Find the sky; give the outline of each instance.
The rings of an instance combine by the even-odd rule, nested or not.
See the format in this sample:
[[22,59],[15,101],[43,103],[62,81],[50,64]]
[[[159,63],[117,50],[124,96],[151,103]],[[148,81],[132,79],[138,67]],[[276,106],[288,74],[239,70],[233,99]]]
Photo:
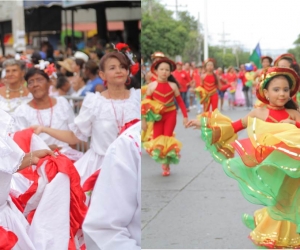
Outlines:
[[[209,42],[210,45],[223,44],[219,41],[222,40],[223,26],[226,35],[224,40],[228,40],[227,44],[230,45],[238,44],[242,45],[245,50],[253,50],[259,41],[262,52],[266,54],[279,54],[283,53],[289,49],[294,47],[293,43],[297,38],[300,33],[300,0],[207,0],[207,19]],[[175,7],[176,2],[180,5],[177,10],[185,10],[198,19],[199,14],[201,24],[204,25],[204,0],[159,0],[161,4],[167,5],[166,8],[175,11]]]

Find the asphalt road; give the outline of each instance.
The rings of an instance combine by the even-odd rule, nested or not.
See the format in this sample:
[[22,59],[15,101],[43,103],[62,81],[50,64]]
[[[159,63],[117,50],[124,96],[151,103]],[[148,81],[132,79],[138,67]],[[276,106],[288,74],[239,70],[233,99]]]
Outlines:
[[[161,175],[161,166],[155,162],[143,150],[142,157],[142,249],[209,249],[213,248],[226,249],[250,249],[255,247],[248,238],[250,231],[242,222],[243,213],[251,214],[261,206],[253,205],[246,201],[239,190],[237,182],[225,175],[221,165],[215,162],[208,152],[204,150],[204,144],[200,137],[200,131],[191,129],[185,129],[182,124],[182,116],[180,111],[177,117],[176,136],[184,144],[181,153],[181,160],[179,164],[171,166],[171,174],[168,178]],[[226,106],[223,114],[227,115],[234,121],[246,115],[248,111],[243,107],[228,111]],[[194,108],[189,114],[190,119],[197,115]],[[245,137],[247,132],[243,131],[238,136]]]

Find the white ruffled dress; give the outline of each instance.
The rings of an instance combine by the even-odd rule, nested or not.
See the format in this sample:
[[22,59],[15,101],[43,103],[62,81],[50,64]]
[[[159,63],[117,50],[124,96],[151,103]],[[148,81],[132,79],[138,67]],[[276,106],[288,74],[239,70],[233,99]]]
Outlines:
[[0,95],[0,108],[11,115],[13,115],[15,110],[21,105],[27,103],[33,99],[33,97],[31,93],[29,93],[28,96],[25,96],[17,98],[13,98],[9,100]]
[[[57,101],[56,105],[53,106],[53,112],[51,116],[51,108],[39,110],[40,116],[44,126],[46,126],[57,129],[62,130],[71,130],[71,126],[74,122],[75,115],[73,110],[71,106],[68,102],[64,97],[56,97]],[[26,103],[17,108],[14,113],[14,116],[16,124],[16,129],[19,130],[25,129],[33,125],[40,125],[40,120],[39,122],[37,110],[31,107]],[[83,156],[83,153],[71,148],[67,143],[58,140],[52,137],[45,133],[41,133],[39,136],[42,138],[47,145],[51,145],[56,144],[57,146],[63,148],[59,151],[70,159],[75,161],[79,159]]]
[[140,109],[141,93],[140,89],[130,88],[130,98],[123,100],[113,100],[103,97],[99,92],[93,93],[87,93],[82,105],[79,115],[75,118],[74,123],[71,128],[77,138],[83,141],[88,141],[88,138],[91,137],[90,149],[74,164],[81,178],[81,186],[94,173],[101,168],[102,163],[105,153],[109,146],[118,136],[119,131],[118,128],[118,124],[123,126],[124,124],[136,119],[140,119]]
[[34,250],[36,249],[28,235],[30,227],[27,221],[22,213],[18,209],[12,201],[9,195],[10,191],[11,180],[13,175],[18,169],[22,161],[24,156],[24,152],[20,149],[8,135],[12,124],[12,120],[10,116],[4,111],[0,110],[1,119],[0,122],[0,129],[1,133],[0,138],[0,226],[7,230],[12,231],[18,238],[17,242],[13,249],[14,250],[24,250],[22,249]]

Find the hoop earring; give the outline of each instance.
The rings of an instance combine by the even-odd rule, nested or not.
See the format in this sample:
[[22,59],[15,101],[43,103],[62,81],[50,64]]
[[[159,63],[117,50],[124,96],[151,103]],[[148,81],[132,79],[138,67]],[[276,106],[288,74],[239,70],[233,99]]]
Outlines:
[[131,81],[131,79],[128,75],[126,82],[125,83],[126,86],[130,85]]
[[105,79],[103,83],[104,87],[107,87],[107,81]]

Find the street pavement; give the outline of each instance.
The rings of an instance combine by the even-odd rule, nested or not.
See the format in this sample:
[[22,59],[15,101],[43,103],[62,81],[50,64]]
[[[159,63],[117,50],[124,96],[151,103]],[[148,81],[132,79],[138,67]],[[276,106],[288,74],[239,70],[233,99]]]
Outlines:
[[[161,175],[161,166],[152,160],[146,152],[142,151],[142,249],[222,249],[254,249],[255,247],[248,238],[250,231],[242,222],[242,213],[248,213],[252,215],[255,210],[262,207],[250,203],[246,201],[239,190],[237,181],[227,177],[220,164],[214,162],[208,151],[204,150],[204,144],[200,137],[200,130],[184,129],[182,122],[182,115],[179,111],[177,115],[176,137],[183,143],[180,164],[171,166],[171,174],[168,178]],[[223,114],[228,116],[234,121],[243,117],[249,112],[243,106],[230,111],[226,105]],[[192,109],[189,115],[190,120],[197,116],[196,109]],[[239,133],[240,138],[246,137],[246,130]]]

